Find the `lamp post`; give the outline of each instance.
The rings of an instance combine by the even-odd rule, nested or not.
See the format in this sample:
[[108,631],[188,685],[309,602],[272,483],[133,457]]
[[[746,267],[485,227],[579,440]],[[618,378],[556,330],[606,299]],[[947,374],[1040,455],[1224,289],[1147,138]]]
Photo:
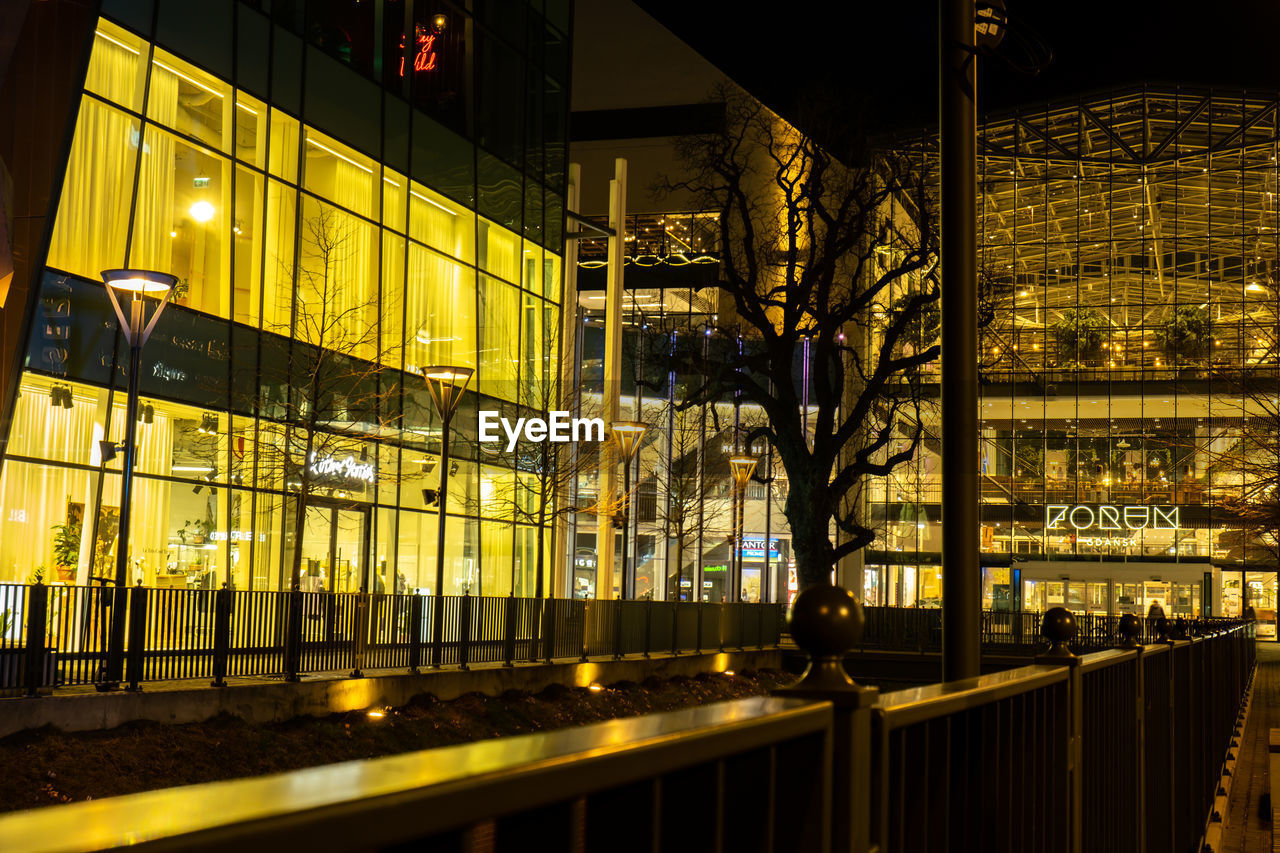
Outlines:
[[[130,350],[124,444],[119,446],[109,442],[103,442],[103,462],[113,459],[117,449],[123,451],[115,586],[105,676],[97,686],[101,690],[116,689],[123,677],[123,651],[126,620],[125,613],[128,591],[129,544],[133,471],[136,453],[141,351],[153,331],[177,280],[175,276],[166,273],[137,270],[115,269],[101,272],[110,301]],[[147,296],[154,299],[154,308],[148,320]],[[128,302],[127,314],[121,304],[121,297]]]
[[611,427],[624,466],[624,484],[622,510],[622,521],[623,533],[621,570],[622,582],[622,598],[631,599],[635,594],[634,578],[630,576],[628,562],[629,512],[630,502],[630,473],[632,460],[647,427],[645,423],[620,421],[613,423]]
[[442,662],[444,557],[447,507],[446,498],[449,473],[449,430],[452,417],[474,372],[473,368],[450,366],[434,366],[423,369],[430,395],[442,419],[440,468],[440,487],[438,497],[438,524],[436,578],[434,593],[432,668],[439,668]]
[[[757,457],[744,453],[736,453],[728,459],[735,485],[733,555],[731,566],[736,566],[731,575],[733,586],[733,596],[730,600],[741,600],[741,589],[743,580],[742,561],[742,543],[744,520],[745,488],[757,465]],[[768,554],[768,542],[765,546],[766,566]]]

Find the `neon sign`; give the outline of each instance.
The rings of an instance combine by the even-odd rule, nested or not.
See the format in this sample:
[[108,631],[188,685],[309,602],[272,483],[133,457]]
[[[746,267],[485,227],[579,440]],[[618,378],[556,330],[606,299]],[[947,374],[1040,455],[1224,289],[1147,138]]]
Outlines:
[[354,457],[350,456],[340,460],[332,456],[319,456],[313,452],[309,460],[309,468],[312,475],[319,477],[334,475],[351,480],[356,480],[371,484],[375,482],[376,477],[373,463],[357,461]]
[[1179,507],[1173,506],[1135,505],[1047,505],[1045,509],[1045,530],[1102,530],[1175,530],[1180,529]]
[[[413,62],[413,71],[418,72],[430,72],[437,68],[438,54],[435,48],[436,33],[430,32],[419,26],[416,31],[416,51]],[[402,78],[405,73],[405,62],[403,54],[404,44],[404,36],[402,35],[400,41],[401,55],[399,69],[399,74]]]

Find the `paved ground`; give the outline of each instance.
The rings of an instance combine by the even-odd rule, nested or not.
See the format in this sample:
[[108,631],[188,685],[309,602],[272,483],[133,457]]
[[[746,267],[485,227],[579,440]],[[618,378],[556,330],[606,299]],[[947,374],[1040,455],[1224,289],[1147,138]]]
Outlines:
[[1223,839],[1223,853],[1257,853],[1270,850],[1272,829],[1267,780],[1269,733],[1270,728],[1280,728],[1280,644],[1261,641],[1258,645],[1258,670],[1255,677],[1252,708],[1241,745],[1236,778],[1232,787]]

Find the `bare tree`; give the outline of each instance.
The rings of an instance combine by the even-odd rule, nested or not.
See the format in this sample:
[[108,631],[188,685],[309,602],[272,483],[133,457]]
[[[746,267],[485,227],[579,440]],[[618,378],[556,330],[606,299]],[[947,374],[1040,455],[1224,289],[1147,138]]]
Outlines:
[[[300,590],[307,508],[318,497],[326,495],[342,498],[373,491],[395,477],[396,465],[377,465],[376,440],[397,424],[399,416],[399,382],[396,371],[387,368],[400,344],[380,344],[380,310],[375,287],[370,294],[363,279],[370,246],[360,244],[366,238],[348,218],[324,206],[303,220],[290,320],[266,328],[288,338],[282,364],[264,364],[264,372],[280,380],[266,387],[259,404],[264,415],[258,432],[258,479],[280,484],[289,510],[293,541],[289,589]],[[238,382],[236,394],[254,396],[256,389]]]
[[[676,582],[669,592],[669,597],[678,600],[679,586],[684,577],[686,548],[706,521],[725,512],[730,503],[730,495],[724,485],[729,474],[725,454],[718,451],[708,440],[709,424],[704,423],[703,411],[668,404],[663,406],[654,422],[655,429],[652,440],[663,443],[665,452],[649,457],[649,465],[642,465],[639,487],[646,481],[655,487],[655,519],[669,548],[674,543],[675,568],[667,567],[667,577],[674,577]],[[700,591],[691,586],[692,600],[698,600]],[[697,584],[696,571],[691,579],[693,585]]]
[[[683,138],[676,145],[687,174],[660,181],[659,192],[691,194],[703,209],[719,211],[723,305],[713,329],[710,349],[689,345],[675,355],[679,372],[699,378],[680,402],[684,406],[734,398],[760,405],[769,421],[747,438],[766,437],[778,453],[791,487],[785,504],[801,586],[827,582],[837,561],[874,540],[853,497],[865,477],[885,474],[913,457],[922,436],[920,368],[937,357],[938,346],[902,347],[902,342],[918,316],[940,297],[936,281],[935,199],[924,156],[910,151],[849,149],[848,163],[838,162],[809,135],[790,127],[753,99],[727,90],[725,123],[720,133]],[[832,522],[842,534],[839,543],[831,541]],[[892,315],[877,328],[875,313]]]
[[[1243,416],[1236,436],[1222,431],[1206,440],[1197,439],[1194,444],[1183,448],[1182,456],[1189,463],[1198,451],[1210,459],[1205,477],[1211,479],[1216,475],[1227,475],[1230,480],[1239,482],[1239,492],[1221,497],[1217,511],[1223,519],[1241,531],[1226,542],[1230,557],[1274,564],[1280,559],[1280,384],[1273,376],[1245,374],[1221,378],[1240,393],[1243,405]],[[1183,477],[1190,466],[1174,464],[1175,476]]]
[[[593,508],[580,506],[578,501],[571,499],[582,476],[598,471],[600,443],[592,441],[570,442],[528,441],[523,432],[516,444],[514,480],[509,489],[498,489],[488,508],[491,512],[534,527],[536,540],[534,597],[544,597],[547,581],[546,548],[548,528],[579,512],[594,512]],[[556,364],[554,341],[549,341],[539,374],[521,383],[516,398],[517,416],[548,419],[553,411],[574,412],[576,417],[588,418],[599,417],[600,400],[581,394],[577,388],[563,387],[561,377],[566,375],[564,363]],[[480,454],[504,448],[500,445],[480,444]]]

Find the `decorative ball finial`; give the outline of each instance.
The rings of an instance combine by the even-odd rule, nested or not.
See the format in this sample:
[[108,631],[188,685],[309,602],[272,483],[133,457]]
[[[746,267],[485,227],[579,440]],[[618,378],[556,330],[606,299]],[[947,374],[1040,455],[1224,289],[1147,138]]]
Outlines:
[[854,595],[844,588],[831,585],[816,585],[803,589],[793,603],[788,619],[791,636],[800,648],[805,651],[809,659],[804,675],[796,685],[778,690],[779,694],[793,693],[803,695],[825,692],[866,691],[849,677],[843,666],[843,657],[861,638],[865,622],[862,606]]
[[814,658],[840,656],[855,646],[861,638],[865,622],[862,606],[853,594],[844,588],[830,585],[806,587],[796,598],[788,618],[790,632],[796,643]]
[[1077,627],[1074,615],[1064,607],[1052,607],[1044,615],[1042,623],[1042,635],[1051,643],[1051,647],[1044,656],[1049,657],[1074,657],[1068,646],[1069,642],[1074,639],[1077,633]]
[[1122,616],[1118,625],[1118,632],[1122,639],[1118,647],[1128,649],[1140,648],[1141,620],[1135,615],[1130,613]]

